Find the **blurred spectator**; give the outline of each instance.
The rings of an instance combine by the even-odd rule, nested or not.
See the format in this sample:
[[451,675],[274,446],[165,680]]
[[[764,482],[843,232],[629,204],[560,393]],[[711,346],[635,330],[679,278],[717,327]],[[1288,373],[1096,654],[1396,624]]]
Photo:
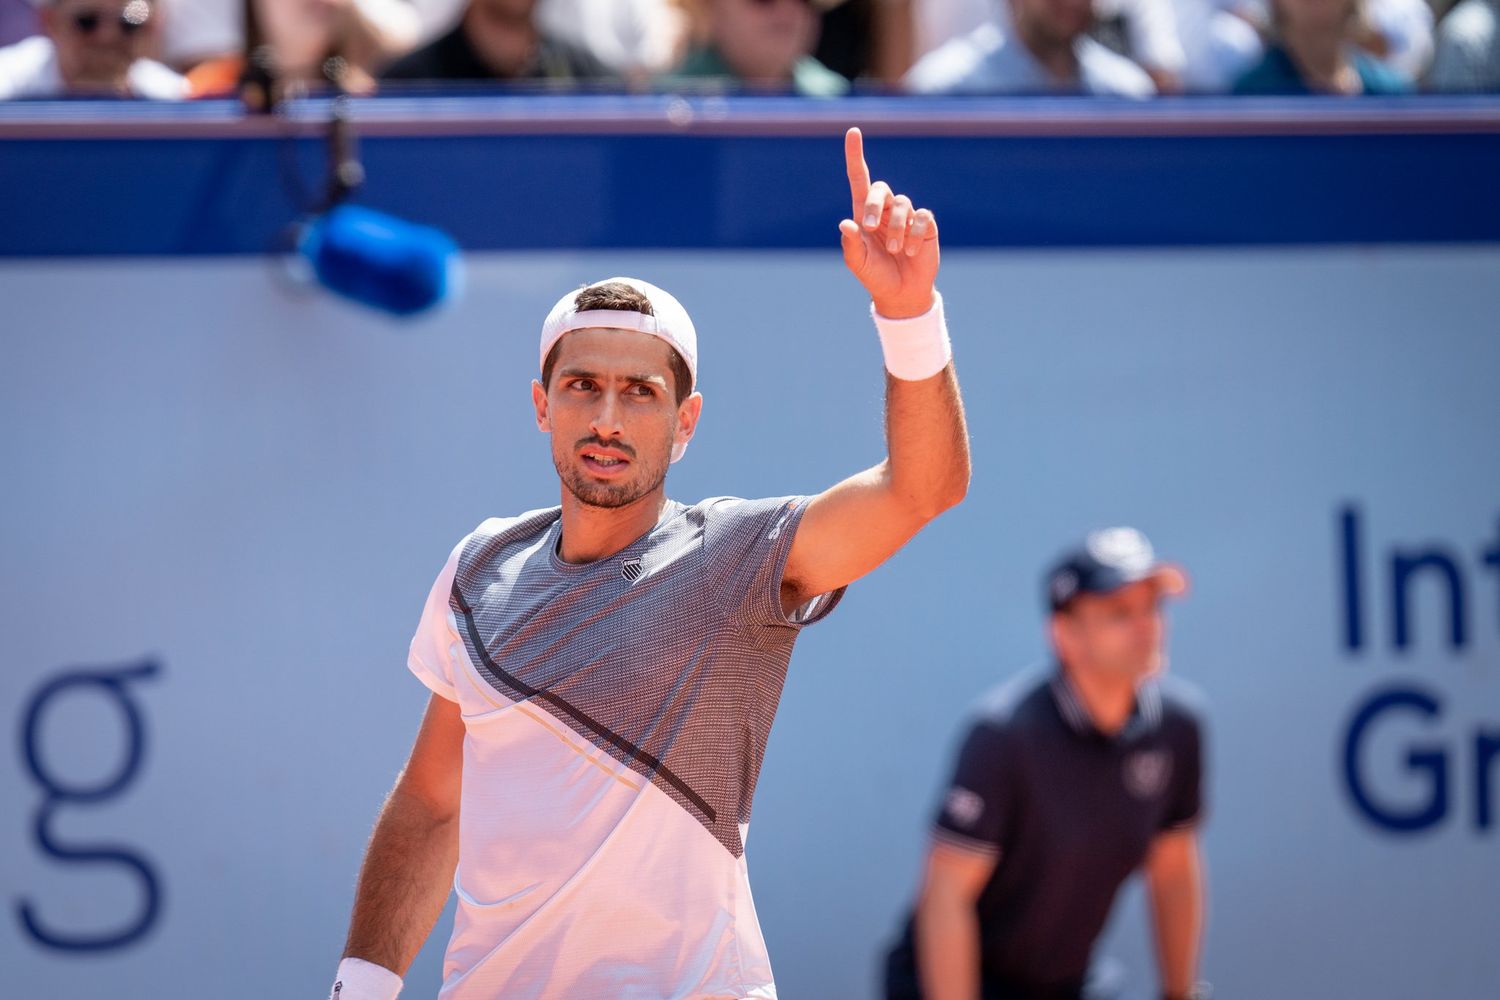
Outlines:
[[1006,0],[913,0],[914,53],[918,59],[954,39],[968,34],[996,17],[1009,18]]
[[1444,92],[1500,92],[1500,0],[1463,0],[1444,17],[1437,29],[1436,52],[1427,82],[1429,89]]
[[[1159,88],[1170,92],[1178,89],[1187,57],[1180,37],[1172,0],[1095,0],[1095,21],[1091,33],[1108,47],[1131,58],[1145,69]],[[914,28],[916,53],[919,57],[958,37],[968,34],[996,17],[1006,29],[1012,22],[1007,0],[916,0]],[[1177,0],[1177,2],[1202,3],[1208,0]]]
[[1009,18],[998,12],[991,20],[968,34],[952,40],[920,59],[906,77],[906,87],[915,93],[1089,94],[1146,97],[1157,92],[1152,80],[1140,67],[1087,35],[1094,18],[1091,0],[1011,0]]
[[160,11],[161,60],[184,72],[209,59],[242,52],[244,45],[244,0],[157,0]]
[[0,0],[0,46],[5,46],[25,38],[38,34],[41,30],[34,4],[29,0]]
[[718,80],[750,89],[766,91],[790,91],[803,96],[832,97],[848,93],[849,81],[824,65],[811,55],[817,40],[819,20],[810,0],[708,0],[707,42],[690,53],[672,77],[679,79]]
[[1363,94],[1388,95],[1410,92],[1411,81],[1358,47],[1358,39],[1366,29],[1360,0],[1271,0],[1272,40],[1261,63],[1249,71],[1235,84],[1234,93],[1246,95]]
[[79,97],[127,97],[157,99],[180,99],[186,96],[186,81],[171,69],[145,57],[153,43],[153,7],[150,0],[47,0],[38,10],[43,33],[0,50],[0,99]]
[[[1145,69],[1160,93],[1181,93],[1186,57],[1171,0],[1095,0],[1095,14],[1097,21],[1112,21],[1119,36],[1119,45],[1113,47]],[[1097,29],[1094,34],[1104,41]]]
[[688,22],[684,10],[671,0],[538,0],[535,16],[538,27],[547,37],[583,50],[614,74],[643,81],[668,70],[680,60],[686,44]]
[[[359,94],[374,90],[373,70],[409,50],[416,40],[420,24],[407,0],[236,0],[233,11],[216,0],[218,17],[197,22],[198,37],[205,42],[226,37],[223,17],[232,17],[235,49],[199,63],[188,73],[194,96],[221,96],[234,92],[245,69],[245,47],[268,46],[278,83],[288,95],[328,83],[327,61],[336,56],[340,87]],[[185,13],[196,0],[169,0],[175,13]]]
[[1183,89],[1190,93],[1228,93],[1241,76],[1257,64],[1264,57],[1265,43],[1258,26],[1265,20],[1263,10],[1251,0],[1173,0],[1178,30],[1186,56],[1181,78]]
[[382,79],[416,81],[546,80],[593,79],[610,76],[606,67],[588,52],[556,38],[540,28],[534,16],[536,0],[470,0],[458,25],[440,38],[389,65],[381,75]]
[[1362,21],[1356,36],[1357,43],[1367,52],[1408,80],[1416,80],[1426,71],[1432,58],[1434,43],[1434,16],[1428,0],[1365,0]]
[[813,54],[818,61],[850,80],[865,78],[893,87],[897,86],[916,59],[914,24],[915,13],[912,0],[817,0],[822,9],[818,44]]

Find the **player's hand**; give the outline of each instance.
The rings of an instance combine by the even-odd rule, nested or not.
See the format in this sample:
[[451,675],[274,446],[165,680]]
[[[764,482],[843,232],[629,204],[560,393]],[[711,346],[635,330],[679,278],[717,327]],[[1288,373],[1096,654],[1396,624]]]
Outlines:
[[868,291],[879,314],[896,320],[924,314],[932,305],[934,281],[940,263],[937,224],[931,210],[914,208],[909,196],[894,193],[884,181],[871,182],[869,170],[864,158],[862,134],[858,128],[850,128],[845,137],[846,165],[854,216],[839,223],[845,264]]

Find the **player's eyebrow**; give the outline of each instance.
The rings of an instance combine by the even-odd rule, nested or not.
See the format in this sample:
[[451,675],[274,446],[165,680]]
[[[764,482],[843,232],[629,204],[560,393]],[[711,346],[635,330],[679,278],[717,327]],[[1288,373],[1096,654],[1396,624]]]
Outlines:
[[[653,385],[665,389],[667,385],[666,379],[662,375],[638,373],[618,376],[616,381],[624,383],[643,383]],[[601,380],[601,376],[592,371],[576,368],[565,368],[560,372],[562,378],[587,378],[597,381]]]

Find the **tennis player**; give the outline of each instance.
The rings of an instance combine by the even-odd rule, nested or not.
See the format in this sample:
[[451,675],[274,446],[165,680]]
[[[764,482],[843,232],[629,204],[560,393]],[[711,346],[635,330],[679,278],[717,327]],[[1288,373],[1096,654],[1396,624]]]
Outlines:
[[338,1000],[391,999],[454,888],[459,905],[443,968],[444,1000],[770,998],[777,993],[750,891],[744,852],[752,796],[798,630],[827,616],[848,584],[874,569],[966,492],[970,472],[967,436],[936,277],[940,246],[934,215],[869,176],[858,129],[844,141],[853,215],[840,224],[844,261],[868,292],[887,367],[887,459],[815,496],[675,502],[664,492],[668,465],[683,456],[700,417],[696,330],[677,299],[643,280],[613,278],[564,295],[541,327],[541,378],[531,386],[537,427],[550,435],[561,505],[484,522],[455,547],[431,591],[410,649],[409,667],[433,692],[410,757],[381,813],[361,869],[347,944],[331,995]]

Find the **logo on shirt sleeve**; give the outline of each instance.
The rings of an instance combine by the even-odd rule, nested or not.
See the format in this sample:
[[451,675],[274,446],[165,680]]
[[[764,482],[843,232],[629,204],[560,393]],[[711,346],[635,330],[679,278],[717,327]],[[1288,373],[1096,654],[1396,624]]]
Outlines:
[[1124,783],[1131,795],[1142,800],[1156,799],[1165,791],[1172,769],[1172,758],[1169,751],[1158,749],[1138,751],[1127,758],[1124,765]]
[[944,809],[945,814],[956,826],[966,829],[971,829],[984,813],[984,801],[977,793],[960,787],[952,787],[947,794]]

